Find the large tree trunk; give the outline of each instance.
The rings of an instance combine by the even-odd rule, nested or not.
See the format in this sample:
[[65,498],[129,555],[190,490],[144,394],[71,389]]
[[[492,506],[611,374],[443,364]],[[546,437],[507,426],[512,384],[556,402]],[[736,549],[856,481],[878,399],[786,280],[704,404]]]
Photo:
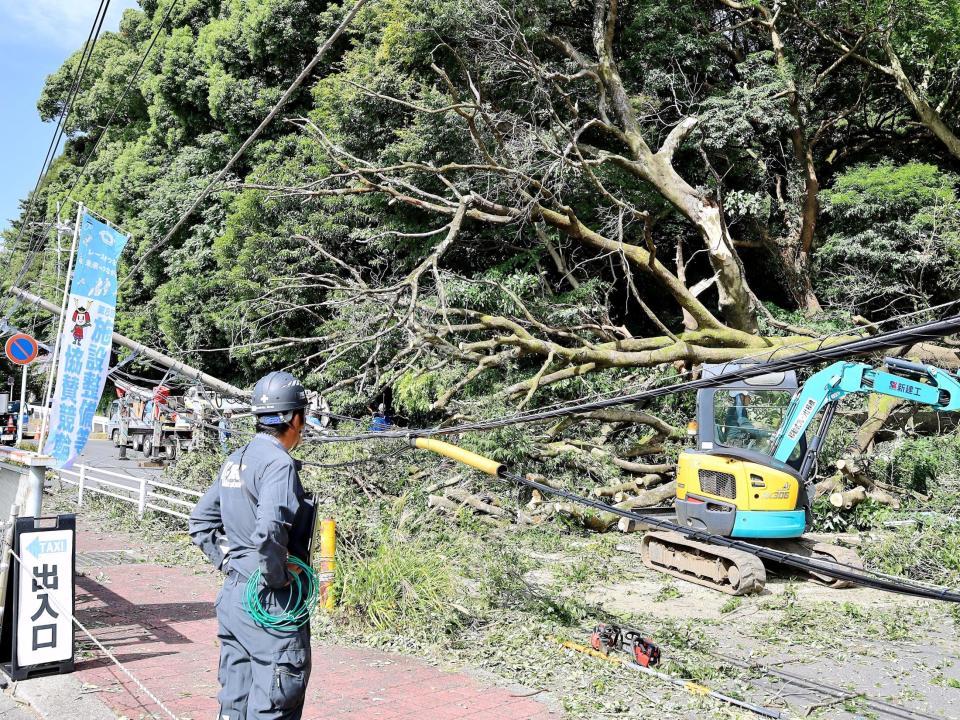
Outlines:
[[[694,224],[704,241],[713,270],[716,274],[720,309],[726,321],[732,326],[748,332],[755,332],[758,326],[752,298],[744,272],[721,214],[721,207],[714,199],[699,193],[676,172],[671,163],[673,152],[682,138],[677,137],[675,144],[670,144],[670,137],[660,152],[651,155],[639,162],[643,176],[686,217]],[[691,130],[695,121],[690,117],[683,123],[688,123]]]
[[944,145],[953,156],[960,159],[960,139],[944,121],[938,113],[912,84],[902,66],[899,58],[888,39],[884,39],[882,45],[889,63],[888,73],[893,77],[904,96],[910,103],[916,112],[922,124],[930,130]]
[[800,224],[798,234],[780,253],[789,290],[797,306],[809,314],[820,312],[822,308],[813,290],[810,272],[810,262],[819,208],[818,202],[819,182],[804,118],[800,108],[800,95],[793,78],[793,68],[787,56],[785,45],[776,24],[776,14],[763,5],[757,5],[769,31],[776,64],[787,87],[787,96],[790,113],[796,124],[790,134],[794,155],[803,172],[804,187],[799,220]]
[[758,327],[753,305],[753,298],[716,200],[698,192],[677,173],[672,164],[674,153],[697,124],[696,117],[687,117],[672,129],[657,152],[653,152],[645,138],[615,61],[613,44],[617,20],[618,0],[594,0],[593,40],[598,61],[595,71],[606,89],[608,97],[601,100],[604,105],[608,103],[618,120],[623,138],[629,146],[632,162],[623,163],[624,168],[649,182],[661,195],[675,206],[697,229],[704,241],[712,267],[717,276],[720,308],[729,325],[745,332],[756,332]]
[[822,308],[813,289],[810,267],[810,255],[797,249],[796,245],[792,242],[778,241],[772,238],[765,238],[768,249],[775,258],[779,265],[784,277],[784,284],[791,298],[799,309],[810,315],[820,312]]

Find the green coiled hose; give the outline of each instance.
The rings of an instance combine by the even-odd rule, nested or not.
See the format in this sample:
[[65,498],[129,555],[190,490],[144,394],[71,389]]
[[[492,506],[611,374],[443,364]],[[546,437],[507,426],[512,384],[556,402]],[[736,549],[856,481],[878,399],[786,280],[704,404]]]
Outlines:
[[292,555],[287,561],[301,569],[300,573],[292,573],[291,593],[286,605],[280,610],[279,614],[274,614],[263,607],[262,594],[271,590],[261,585],[262,573],[258,568],[248,579],[243,600],[244,609],[258,625],[265,628],[282,631],[294,630],[307,623],[317,607],[320,593],[320,583],[316,572],[307,564]]

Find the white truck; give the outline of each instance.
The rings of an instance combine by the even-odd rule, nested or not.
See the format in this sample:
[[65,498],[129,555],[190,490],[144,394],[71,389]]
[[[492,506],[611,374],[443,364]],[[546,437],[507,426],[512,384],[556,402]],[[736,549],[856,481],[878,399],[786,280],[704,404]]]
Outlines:
[[132,449],[143,454],[144,458],[173,460],[192,443],[197,433],[215,426],[216,418],[226,411],[239,414],[249,410],[248,405],[225,399],[216,393],[202,392],[195,388],[189,388],[183,396],[168,395],[129,384],[116,383],[125,394],[110,404],[107,434],[117,448],[121,448],[121,457],[125,457],[125,449]]

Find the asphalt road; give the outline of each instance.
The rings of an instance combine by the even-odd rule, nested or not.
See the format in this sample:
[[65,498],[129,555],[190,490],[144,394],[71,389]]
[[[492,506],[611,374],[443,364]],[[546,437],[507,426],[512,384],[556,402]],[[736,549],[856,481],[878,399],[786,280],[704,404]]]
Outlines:
[[83,452],[74,464],[83,464],[98,469],[128,475],[134,478],[149,478],[156,479],[160,477],[162,470],[155,468],[142,468],[138,465],[143,459],[143,455],[131,449],[127,451],[128,460],[119,460],[118,455],[119,450],[108,440],[89,440]]
[[[71,474],[62,477],[76,483],[81,464],[86,467],[85,484],[88,493],[99,488],[104,493],[123,496],[131,502],[131,511],[135,512],[141,489],[141,483],[144,479],[162,482],[162,470],[157,468],[143,468],[138,464],[143,461],[142,454],[128,451],[129,460],[120,460],[117,456],[118,452],[110,440],[91,440],[70,469]],[[196,496],[188,492],[182,493],[172,489],[147,486],[147,506],[157,505],[152,510],[163,509],[187,514],[196,501]]]

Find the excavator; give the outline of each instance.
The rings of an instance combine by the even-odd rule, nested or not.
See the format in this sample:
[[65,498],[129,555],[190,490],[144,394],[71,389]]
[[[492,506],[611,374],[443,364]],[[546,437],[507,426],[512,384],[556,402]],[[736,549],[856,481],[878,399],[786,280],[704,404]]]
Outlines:
[[[799,387],[794,371],[757,376],[698,390],[696,422],[690,424],[697,445],[680,453],[677,469],[676,525],[784,551],[863,568],[854,550],[801,537],[811,528],[815,477],[819,453],[841,400],[850,395],[874,393],[928,405],[939,411],[960,411],[960,377],[934,366],[886,357],[883,369],[859,362],[838,361],[817,372]],[[745,551],[699,542],[672,531],[651,531],[642,538],[641,555],[645,566],[736,596],[762,591],[767,573],[760,558]],[[736,365],[704,365],[705,376],[729,375]],[[839,587],[846,583],[810,573],[826,584]]]

